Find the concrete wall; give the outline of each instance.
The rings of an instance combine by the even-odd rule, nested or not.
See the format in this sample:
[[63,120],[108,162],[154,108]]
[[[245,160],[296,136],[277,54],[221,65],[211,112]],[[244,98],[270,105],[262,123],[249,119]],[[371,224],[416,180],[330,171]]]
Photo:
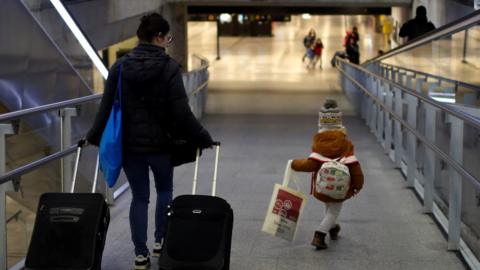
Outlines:
[[159,12],[170,22],[171,30],[175,37],[175,42],[167,52],[187,70],[187,57],[188,53],[187,48],[187,12],[185,3],[169,3],[165,0],[143,0],[139,1],[123,0],[96,0],[74,4],[70,4],[68,8],[96,49],[102,49],[135,36],[140,18],[145,14],[151,12]]
[[394,26],[398,26],[394,40],[401,44],[402,42],[398,36],[398,31],[403,24],[410,19],[415,17],[415,11],[418,6],[422,5],[427,8],[427,15],[430,21],[437,27],[444,25],[463,17],[474,11],[473,4],[472,6],[468,6],[457,1],[451,0],[414,0],[410,6],[406,7],[405,6],[399,7],[392,7],[392,17],[394,21]]
[[134,36],[141,16],[146,13],[159,10],[162,4],[166,2],[165,0],[143,0],[139,1],[125,0],[95,0],[70,4],[69,3],[68,8],[83,30],[89,38],[93,45],[98,49],[104,48]]
[[463,4],[456,1],[450,0],[414,0],[412,5],[411,14],[412,19],[415,15],[415,11],[416,7],[420,5],[424,5],[427,9],[427,13],[428,17],[435,25],[437,27],[447,24],[469,14],[474,11],[473,4],[471,6],[467,6]]
[[397,44],[401,44],[402,43],[401,39],[398,35],[400,28],[404,23],[410,19],[411,8],[409,7],[393,7],[391,16],[392,15],[394,30],[392,34],[393,35],[393,39]]
[[475,11],[473,4],[468,6],[455,1],[447,1],[445,10],[449,10],[446,12],[445,23],[449,23],[467,15]]

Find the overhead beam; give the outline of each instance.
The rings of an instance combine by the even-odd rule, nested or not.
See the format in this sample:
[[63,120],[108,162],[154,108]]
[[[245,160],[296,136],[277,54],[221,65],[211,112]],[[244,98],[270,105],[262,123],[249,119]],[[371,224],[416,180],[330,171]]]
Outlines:
[[237,6],[232,5],[218,6],[204,6],[190,5],[188,8],[188,14],[208,14],[231,13],[258,14],[301,14],[305,13],[321,15],[357,15],[380,14],[391,14],[391,8],[387,7],[358,7],[318,6],[314,7],[302,6]]
[[278,6],[291,7],[295,6],[306,7],[314,7],[316,6],[331,7],[388,7],[399,6],[410,7],[412,0],[307,0],[236,0],[168,0],[168,2],[182,2],[192,6],[221,6],[225,7],[234,5],[235,6]]

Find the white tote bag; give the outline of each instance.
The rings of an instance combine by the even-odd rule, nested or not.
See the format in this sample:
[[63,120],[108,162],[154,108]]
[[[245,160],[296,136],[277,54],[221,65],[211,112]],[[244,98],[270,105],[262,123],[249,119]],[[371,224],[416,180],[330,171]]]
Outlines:
[[283,181],[283,185],[275,184],[273,192],[262,229],[265,232],[275,236],[289,241],[293,241],[297,231],[300,218],[303,212],[304,207],[307,201],[307,197],[302,193],[288,187],[289,182],[292,175],[291,166],[292,161],[288,160],[286,167]]

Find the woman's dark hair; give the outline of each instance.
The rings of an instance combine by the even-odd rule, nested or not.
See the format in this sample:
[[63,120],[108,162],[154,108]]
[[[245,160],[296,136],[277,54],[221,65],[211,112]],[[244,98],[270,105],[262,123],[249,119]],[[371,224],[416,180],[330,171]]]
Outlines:
[[160,14],[156,13],[152,13],[147,15],[146,15],[141,18],[141,22],[137,30],[137,36],[140,41],[151,43],[157,35],[165,36],[170,30],[169,22],[163,18]]

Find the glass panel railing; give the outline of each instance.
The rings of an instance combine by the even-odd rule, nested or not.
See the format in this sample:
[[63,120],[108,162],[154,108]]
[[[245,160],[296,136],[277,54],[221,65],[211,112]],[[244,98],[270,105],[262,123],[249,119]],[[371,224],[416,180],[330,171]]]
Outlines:
[[[455,94],[455,91],[443,92],[437,90],[455,86],[436,79],[431,81],[423,75],[395,69],[379,66],[369,66],[372,71],[339,59],[340,80],[343,90],[358,110],[387,153],[404,174],[409,187],[414,188],[423,200],[424,211],[433,215],[448,235],[448,249],[460,251],[468,261],[471,256],[479,258],[480,208],[480,160],[478,156],[480,149],[480,109],[469,106],[453,105],[432,98],[432,92]],[[478,265],[478,258],[475,261],[472,265]]]
[[[421,46],[409,51],[393,56],[381,62],[384,63],[443,77],[476,85],[480,85],[480,78],[475,75],[480,67],[476,67],[478,60],[478,52],[480,43],[474,38],[472,33],[477,32],[480,28],[474,27],[467,31],[463,31]],[[465,38],[467,36],[467,46],[464,48]],[[468,57],[463,57],[465,53]]]
[[478,62],[480,54],[480,12],[474,12],[457,21],[442,27],[418,39],[401,46],[367,62],[365,66],[377,73],[404,86],[424,93],[439,102],[479,108],[480,104],[480,77],[476,75],[480,66]]
[[[74,144],[80,139],[85,137],[85,133],[89,129],[98,109],[98,102],[102,95],[95,95],[0,115],[0,184],[0,209],[6,207],[6,220],[0,220],[0,231],[5,229],[7,238],[6,242],[0,241],[0,249],[6,247],[8,254],[7,263],[9,267],[21,263],[27,251],[39,198],[44,192],[55,192],[68,191],[71,180],[74,156],[70,148],[74,149]],[[201,57],[197,57],[200,65],[196,70],[183,74],[186,90],[188,94],[192,110],[198,118],[202,116],[207,97],[208,75],[208,61]],[[83,151],[78,173],[76,192],[90,192],[94,176],[94,171],[98,150],[94,147],[87,147]],[[113,189],[106,189],[101,173],[96,191],[104,194],[110,203],[129,187],[123,172]],[[41,165],[35,163],[46,158],[52,161]],[[6,189],[6,205],[2,203],[3,190]],[[5,174],[2,166],[4,161],[2,153],[6,153]],[[59,154],[68,155],[60,159]],[[0,252],[0,262],[4,262],[2,256]],[[2,105],[0,110],[7,110]]]
[[[62,161],[58,160],[50,162],[16,178],[13,182],[5,184],[8,188],[6,204],[7,222],[6,226],[7,234],[7,245],[8,265],[12,266],[24,258],[27,250],[39,198],[44,192],[61,192],[68,181],[61,180],[68,174],[63,173],[64,168],[73,168],[73,159],[71,155]],[[6,172],[11,171],[62,150],[60,142],[62,129],[59,111],[53,111],[19,118],[14,121],[15,134],[7,136],[5,145],[6,155]],[[93,118],[93,114],[96,110],[96,100],[75,106],[78,116],[71,118],[72,123],[71,136],[73,142],[84,135]],[[89,188],[93,174],[92,168],[95,168],[96,149],[88,148],[82,158],[82,166],[78,180],[78,191],[86,192]],[[106,194],[103,185],[98,191]],[[66,167],[66,163],[70,163],[69,167]]]

